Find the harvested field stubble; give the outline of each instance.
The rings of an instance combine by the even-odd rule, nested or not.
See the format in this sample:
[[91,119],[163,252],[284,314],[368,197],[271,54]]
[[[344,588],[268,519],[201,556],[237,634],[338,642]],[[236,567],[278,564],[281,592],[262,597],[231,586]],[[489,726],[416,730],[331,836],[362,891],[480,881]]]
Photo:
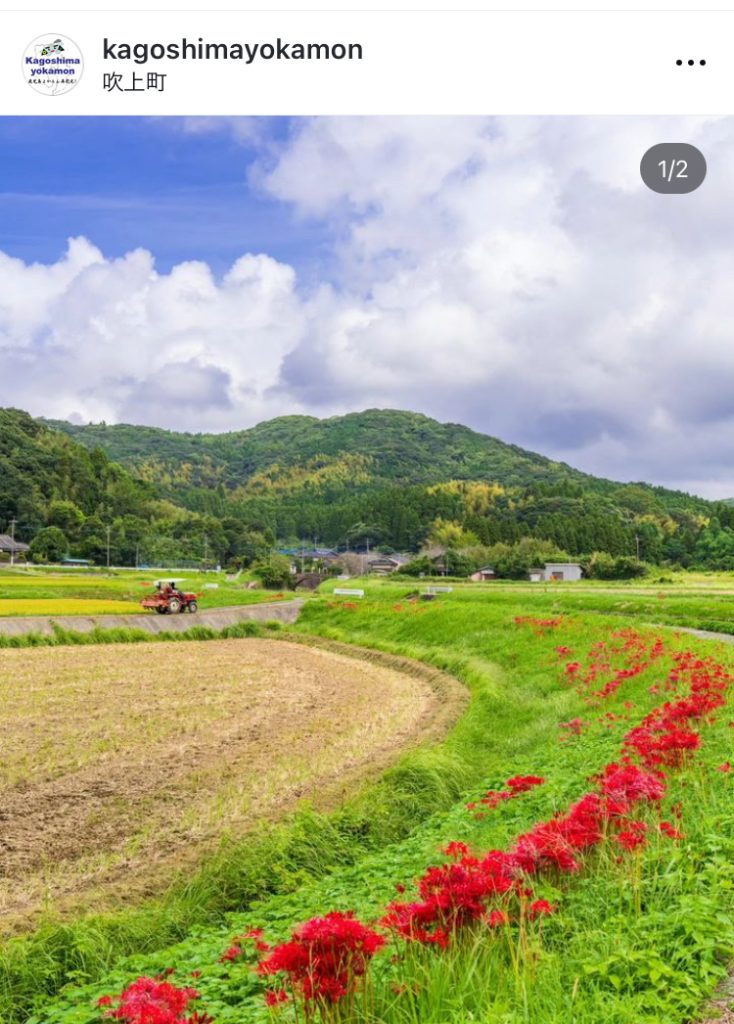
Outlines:
[[197,643],[0,651],[0,727],[5,738],[0,766],[0,872],[5,876],[0,911],[6,925],[37,910],[43,900],[72,904],[123,884],[134,893],[138,877],[149,893],[170,879],[171,871],[192,863],[223,834],[243,832],[254,818],[276,817],[302,796],[313,796],[382,768],[431,727],[443,701],[424,679],[381,664],[362,662],[338,653],[275,640],[251,639]]

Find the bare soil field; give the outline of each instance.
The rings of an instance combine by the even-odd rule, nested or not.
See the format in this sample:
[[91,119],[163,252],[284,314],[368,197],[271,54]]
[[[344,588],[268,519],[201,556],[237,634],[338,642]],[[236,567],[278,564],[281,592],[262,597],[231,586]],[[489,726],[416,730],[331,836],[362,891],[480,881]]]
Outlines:
[[362,660],[331,650],[267,638],[180,643],[1,650],[0,661],[0,924],[6,931],[32,919],[42,906],[70,907],[84,903],[103,904],[109,894],[155,892],[175,870],[201,857],[225,833],[239,834],[257,819],[277,817],[305,796],[336,794],[390,764],[404,748],[445,727],[457,717],[464,698],[462,687],[435,686],[430,670],[414,671],[385,660]]

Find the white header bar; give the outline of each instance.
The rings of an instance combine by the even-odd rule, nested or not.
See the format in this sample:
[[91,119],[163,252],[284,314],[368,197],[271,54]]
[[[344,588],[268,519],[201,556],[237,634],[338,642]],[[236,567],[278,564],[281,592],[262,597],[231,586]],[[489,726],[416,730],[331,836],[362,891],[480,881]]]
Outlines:
[[[734,12],[402,12],[377,13],[159,12],[139,13],[26,12],[5,14],[0,49],[0,114],[76,115],[471,114],[668,114],[730,114],[734,81],[732,55]],[[68,36],[84,57],[83,74],[77,86],[56,96],[28,85],[25,58],[34,40]],[[209,60],[193,52],[209,44]],[[166,75],[151,88],[149,75]],[[311,60],[300,55],[311,44]]]

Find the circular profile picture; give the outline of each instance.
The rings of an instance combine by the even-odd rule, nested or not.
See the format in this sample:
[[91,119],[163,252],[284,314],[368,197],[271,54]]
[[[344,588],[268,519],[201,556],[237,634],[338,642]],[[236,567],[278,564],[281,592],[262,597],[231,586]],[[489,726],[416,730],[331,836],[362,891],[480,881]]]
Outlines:
[[80,49],[69,37],[53,33],[49,33],[33,40],[25,50],[22,67],[26,82],[36,91],[45,95],[56,96],[69,92],[81,79],[83,71],[83,59]]

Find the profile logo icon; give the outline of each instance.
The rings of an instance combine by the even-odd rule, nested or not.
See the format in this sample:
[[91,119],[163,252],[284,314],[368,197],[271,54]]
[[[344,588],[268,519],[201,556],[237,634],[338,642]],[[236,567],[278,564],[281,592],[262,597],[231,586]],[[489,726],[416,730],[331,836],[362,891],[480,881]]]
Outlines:
[[83,59],[80,49],[69,37],[54,33],[35,38],[26,49],[23,58],[23,73],[26,81],[35,91],[45,95],[56,96],[69,92],[81,79],[83,72]]

